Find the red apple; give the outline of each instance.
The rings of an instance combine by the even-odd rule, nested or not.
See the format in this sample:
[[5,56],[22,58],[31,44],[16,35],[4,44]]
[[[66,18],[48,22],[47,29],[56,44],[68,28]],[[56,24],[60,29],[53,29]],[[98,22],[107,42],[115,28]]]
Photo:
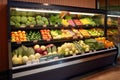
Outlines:
[[35,52],[38,53],[42,54],[43,52],[44,51],[40,48],[35,49]]

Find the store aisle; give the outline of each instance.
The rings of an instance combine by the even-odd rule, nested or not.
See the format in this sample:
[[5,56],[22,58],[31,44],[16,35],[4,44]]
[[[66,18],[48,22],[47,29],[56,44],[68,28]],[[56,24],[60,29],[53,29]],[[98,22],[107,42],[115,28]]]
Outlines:
[[85,75],[71,79],[72,80],[120,80],[120,59],[118,63],[118,64],[114,66],[110,67],[112,66],[108,67],[104,68],[104,69],[93,72],[86,75]]
[[95,73],[91,75],[84,78],[78,80],[120,80],[120,65],[116,65],[118,66],[115,66],[111,68],[101,71],[97,73]]

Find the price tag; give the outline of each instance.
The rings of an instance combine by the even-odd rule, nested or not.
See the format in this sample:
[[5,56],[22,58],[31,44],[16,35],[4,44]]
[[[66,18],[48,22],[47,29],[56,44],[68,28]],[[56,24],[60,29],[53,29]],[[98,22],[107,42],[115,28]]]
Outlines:
[[33,40],[33,43],[37,43],[39,41],[37,40]]
[[20,44],[23,42],[20,41],[15,43]]

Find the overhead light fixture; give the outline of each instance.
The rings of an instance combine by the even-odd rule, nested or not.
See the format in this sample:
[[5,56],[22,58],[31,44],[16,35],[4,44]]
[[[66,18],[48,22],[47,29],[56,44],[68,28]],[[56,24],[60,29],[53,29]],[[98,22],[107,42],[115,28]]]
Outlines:
[[120,19],[120,15],[108,15],[106,16],[113,17],[119,17]]
[[[62,11],[49,10],[45,10],[33,9],[26,9],[20,8],[16,8],[16,11],[24,11],[31,12],[35,12],[48,13],[61,13]],[[68,12],[71,14],[76,14],[85,15],[94,16],[95,14],[90,13],[86,13],[76,12]]]
[[76,12],[70,12],[70,14],[75,14],[86,15],[94,16],[95,14],[90,13],[86,13]]
[[24,11],[31,12],[35,12],[48,13],[61,13],[61,11],[57,11],[49,10],[40,10],[36,9],[38,10],[34,9],[28,9],[16,8],[16,11]]

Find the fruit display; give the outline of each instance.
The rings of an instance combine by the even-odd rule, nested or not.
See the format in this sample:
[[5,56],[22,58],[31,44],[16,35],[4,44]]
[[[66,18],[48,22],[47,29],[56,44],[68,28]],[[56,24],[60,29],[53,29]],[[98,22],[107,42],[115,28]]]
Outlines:
[[50,32],[52,36],[53,39],[61,39],[62,37],[62,31],[60,30],[51,30]]
[[118,23],[117,19],[116,19],[109,17],[107,19],[107,25],[109,26],[113,26],[117,27]]
[[105,48],[103,43],[96,41],[98,40],[92,39],[86,39],[85,41],[85,45],[86,44],[90,46],[90,50],[97,50]]
[[49,19],[50,23],[50,25],[56,26],[61,25],[62,19],[61,19],[59,14],[55,14],[57,15],[51,15]]
[[87,30],[90,35],[93,36],[103,36],[104,35],[104,31],[102,29],[98,28],[95,28]]
[[79,30],[78,29],[74,29],[73,27],[72,31],[76,34],[74,35],[78,38],[81,38],[82,40],[83,37]]
[[103,43],[105,48],[114,47],[114,45],[112,41],[106,40],[106,38],[104,37],[98,37],[100,38],[95,38],[97,41]]
[[20,31],[12,31],[11,34],[11,40],[12,42],[16,42],[27,41],[26,32],[27,31],[23,31],[19,30]]
[[62,25],[66,27],[68,27],[70,25],[68,21],[66,20],[68,19],[62,19]]
[[62,35],[61,33],[63,39],[64,38],[65,39],[66,38],[70,39],[68,38],[74,38],[72,37],[76,34],[74,33],[70,30],[66,29],[67,30],[61,29]]
[[90,35],[87,30],[83,29],[79,29],[79,30],[83,36],[83,37],[87,38],[91,36]]
[[114,35],[119,33],[117,29],[108,29],[107,31],[107,35]]
[[78,26],[82,25],[81,21],[77,19],[75,19],[73,20],[76,25]]
[[50,30],[48,29],[42,29],[44,30],[40,30],[41,36],[42,34],[42,39],[45,40],[49,41],[49,40],[53,39],[52,38],[50,34]]
[[[49,63],[49,60],[50,60],[57,62],[54,60],[58,59],[58,61],[62,61],[62,59],[59,60],[59,58],[67,57],[69,56],[74,57],[80,55],[80,57],[83,56],[88,55],[86,54],[92,52],[95,53],[94,51],[114,47],[113,41],[112,43],[111,41],[104,39],[106,38],[102,37],[106,31],[104,30],[105,28],[102,29],[100,25],[102,24],[101,21],[101,16],[98,16],[98,14],[94,16],[78,14],[76,14],[80,12],[73,12],[63,11],[63,13],[59,11],[54,13],[51,13],[55,11],[51,10],[47,12],[36,12],[18,11],[18,13],[16,15],[17,9],[15,13],[14,12],[10,14],[10,23],[11,27],[16,27],[10,29],[11,31],[11,42],[12,60],[13,66],[26,64],[26,65],[30,63],[31,64],[38,62],[39,63],[43,61],[48,61],[47,63]],[[113,29],[114,30],[108,30],[108,34],[115,34],[119,33],[117,31]],[[111,24],[113,23],[109,22],[110,25],[113,25]],[[102,18],[104,19],[103,15]],[[62,9],[61,7],[60,11]],[[13,11],[15,11],[14,8]],[[40,63],[41,66],[44,62],[41,65]]]
[[37,25],[43,26],[47,26],[49,23],[47,18],[45,17],[43,17],[39,15],[35,17],[37,18],[36,19]]
[[27,40],[30,41],[37,40],[41,40],[41,37],[39,32],[35,31],[30,31],[28,32],[27,33]]
[[88,18],[84,18],[80,19],[80,22],[84,25],[88,25],[95,26],[96,24],[93,20],[92,18],[86,17]]
[[68,20],[69,25],[75,27],[75,25],[72,19]]

